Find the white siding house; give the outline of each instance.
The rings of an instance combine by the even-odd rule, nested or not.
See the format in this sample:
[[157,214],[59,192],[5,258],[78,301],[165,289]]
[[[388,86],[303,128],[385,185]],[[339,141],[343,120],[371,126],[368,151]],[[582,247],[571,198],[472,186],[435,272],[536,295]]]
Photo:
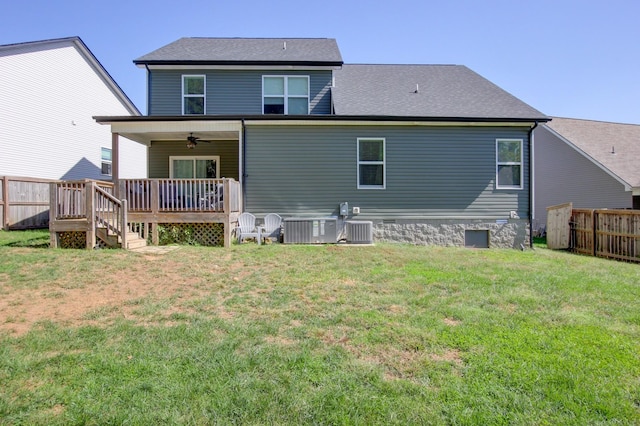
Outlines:
[[[110,129],[95,122],[92,116],[107,115],[139,116],[140,112],[124,93],[79,37],[64,38],[0,46],[0,175],[55,179],[89,179],[111,180],[109,158],[112,138]],[[119,152],[120,177],[146,177],[146,146],[120,137]]]
[[621,209],[640,208],[640,168],[637,163],[640,158],[640,125],[615,123],[555,117],[551,121],[535,129],[534,168],[534,203],[535,207],[533,229],[537,230],[546,226],[546,207],[572,202],[574,208],[600,208]]

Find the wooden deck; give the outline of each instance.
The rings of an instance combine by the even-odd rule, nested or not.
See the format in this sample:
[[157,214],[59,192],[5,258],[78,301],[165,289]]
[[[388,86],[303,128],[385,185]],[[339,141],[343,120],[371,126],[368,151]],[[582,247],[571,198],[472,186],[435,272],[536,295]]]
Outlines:
[[[226,179],[122,179],[116,188],[111,183],[91,181],[62,182],[52,183],[51,190],[50,220],[51,246],[56,247],[59,242],[60,233],[69,232],[86,232],[86,247],[90,248],[94,246],[96,237],[100,238],[97,228],[106,227],[126,240],[127,231],[137,231],[144,240],[150,239],[152,243],[157,245],[160,239],[159,234],[161,227],[189,224],[203,234],[212,234],[205,229],[212,224],[222,224],[222,241],[225,248],[231,245],[231,235],[241,209],[241,186],[236,180]],[[209,242],[215,246],[215,237],[209,237]],[[124,211],[116,214],[120,208]]]

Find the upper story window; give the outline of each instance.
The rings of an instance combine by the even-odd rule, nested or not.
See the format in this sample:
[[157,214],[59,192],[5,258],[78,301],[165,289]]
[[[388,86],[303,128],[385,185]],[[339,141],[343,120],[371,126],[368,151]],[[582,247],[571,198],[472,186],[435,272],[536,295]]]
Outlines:
[[305,115],[309,113],[309,76],[263,76],[263,114],[298,114]]
[[523,175],[523,154],[522,149],[523,141],[520,139],[496,139],[496,180],[498,189],[522,189]]
[[357,142],[358,184],[358,189],[384,189],[386,184],[385,159],[385,138],[358,138]]
[[183,100],[182,105],[182,115],[201,115],[205,114],[206,107],[205,98],[205,94],[206,80],[204,75],[182,75],[182,96]]
[[102,147],[101,150],[101,175],[112,176],[112,150],[108,148]]

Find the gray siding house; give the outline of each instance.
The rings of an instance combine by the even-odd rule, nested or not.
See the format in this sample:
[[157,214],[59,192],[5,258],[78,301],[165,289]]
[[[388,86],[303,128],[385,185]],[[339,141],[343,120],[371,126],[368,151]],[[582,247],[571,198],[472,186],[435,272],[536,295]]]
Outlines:
[[[391,65],[345,64],[334,39],[183,38],[133,61],[148,72],[148,117],[96,116],[97,122],[110,125],[115,146],[120,135],[147,145],[149,178],[176,178],[180,160],[215,159],[215,171],[205,177],[230,178],[238,181],[242,189],[242,210],[261,216],[275,212],[286,218],[338,217],[339,228],[348,220],[371,221],[375,240],[459,246],[485,244],[491,247],[520,247],[530,242],[531,217],[531,131],[549,118],[462,65]],[[188,177],[199,178],[197,165]],[[346,214],[339,207],[348,203]]]
[[587,208],[640,209],[640,168],[637,163],[640,158],[640,125],[627,124],[554,117],[552,121],[538,127],[534,132],[535,141],[534,156],[535,171],[534,194],[535,213],[533,222],[534,230],[545,229],[547,216],[546,207],[571,202],[575,208]]

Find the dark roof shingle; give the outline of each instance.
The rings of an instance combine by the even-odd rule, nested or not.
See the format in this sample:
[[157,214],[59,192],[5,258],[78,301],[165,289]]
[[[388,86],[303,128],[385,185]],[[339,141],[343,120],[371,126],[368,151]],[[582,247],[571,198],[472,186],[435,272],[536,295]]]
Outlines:
[[548,120],[548,117],[464,66],[456,65],[345,65],[340,69],[335,71],[335,86],[332,90],[335,112],[340,115],[397,116],[418,117],[515,119]]
[[169,64],[184,63],[207,64],[278,64],[276,63],[323,65],[340,66],[343,61],[335,39],[323,38],[182,38],[133,61],[137,64]]
[[640,167],[638,167],[638,159],[640,159],[640,125],[606,122],[589,120],[553,117],[552,121],[545,125],[596,162],[602,165],[623,180],[630,186],[636,188],[640,187]]

